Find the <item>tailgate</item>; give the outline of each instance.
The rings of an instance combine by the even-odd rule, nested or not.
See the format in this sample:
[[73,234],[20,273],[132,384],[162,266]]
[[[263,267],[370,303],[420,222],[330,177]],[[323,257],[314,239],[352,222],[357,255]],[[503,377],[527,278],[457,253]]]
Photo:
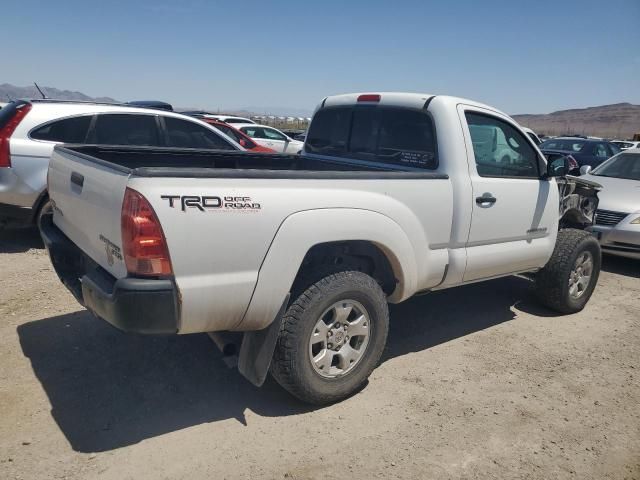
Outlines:
[[112,165],[66,149],[55,148],[49,165],[48,182],[49,195],[54,203],[54,223],[75,244],[97,263],[117,278],[125,277],[127,273],[122,254],[121,211],[124,195],[129,176],[128,171],[117,165]]

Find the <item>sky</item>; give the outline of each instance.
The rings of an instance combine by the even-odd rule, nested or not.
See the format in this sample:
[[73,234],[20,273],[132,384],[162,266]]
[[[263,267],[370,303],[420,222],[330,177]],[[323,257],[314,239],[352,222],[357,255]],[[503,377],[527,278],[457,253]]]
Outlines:
[[42,85],[124,100],[145,99],[165,100],[176,106],[229,110],[247,108],[263,114],[277,108],[295,114],[311,111],[325,96],[338,93],[380,91],[402,91],[455,95],[483,102],[512,114],[537,113],[622,102],[640,104],[640,0],[574,1],[458,0],[440,1],[386,0],[298,1],[208,0],[153,0],[2,1],[0,82],[26,87],[36,81]]

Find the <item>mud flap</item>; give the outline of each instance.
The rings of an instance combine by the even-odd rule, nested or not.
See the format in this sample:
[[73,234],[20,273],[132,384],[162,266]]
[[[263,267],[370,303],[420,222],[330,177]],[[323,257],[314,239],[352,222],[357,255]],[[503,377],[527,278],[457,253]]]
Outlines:
[[249,332],[244,333],[238,360],[238,371],[253,384],[259,387],[262,386],[266,378],[275,348],[281,325],[283,315],[289,302],[290,294],[288,294],[285,299],[273,322],[266,328],[262,330]]

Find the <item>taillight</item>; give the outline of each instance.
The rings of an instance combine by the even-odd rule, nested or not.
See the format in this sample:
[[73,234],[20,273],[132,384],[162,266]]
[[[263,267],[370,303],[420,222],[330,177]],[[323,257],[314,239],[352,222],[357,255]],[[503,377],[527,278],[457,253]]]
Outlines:
[[358,96],[357,101],[360,102],[379,102],[381,98],[382,97],[378,94],[362,94]]
[[121,215],[121,224],[124,256],[127,269],[130,274],[138,276],[166,276],[172,274],[172,268],[165,237],[157,217],[151,205],[145,197],[133,189],[126,188]]
[[16,108],[15,111],[11,117],[0,129],[0,167],[11,167],[10,150],[10,138],[18,125],[31,109],[31,104],[27,103]]

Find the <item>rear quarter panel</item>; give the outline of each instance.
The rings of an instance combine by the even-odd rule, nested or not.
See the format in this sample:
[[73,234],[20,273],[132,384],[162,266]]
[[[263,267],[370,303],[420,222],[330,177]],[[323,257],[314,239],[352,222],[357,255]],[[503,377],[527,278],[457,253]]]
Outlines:
[[[441,281],[447,260],[447,249],[432,249],[431,245],[446,246],[450,238],[452,211],[452,190],[449,180],[395,179],[233,179],[211,178],[155,178],[133,177],[128,185],[139,191],[150,201],[163,227],[168,244],[176,281],[182,301],[180,333],[248,328],[241,325],[248,307],[262,311],[262,318],[272,320],[284,297],[281,292],[288,292],[306,251],[316,243],[344,240],[341,236],[348,226],[359,228],[363,236],[360,240],[381,240],[389,233],[367,228],[356,215],[324,216],[322,221],[310,224],[299,224],[300,238],[287,236],[284,248],[292,253],[282,266],[282,275],[269,279],[274,295],[281,298],[256,297],[256,303],[251,302],[261,269],[270,249],[283,248],[276,235],[285,221],[300,212],[333,209],[371,212],[387,218],[403,233],[410,248],[415,274],[402,294],[402,299]],[[168,200],[161,198],[168,195],[218,196],[224,201],[225,197],[243,197],[246,203],[259,204],[259,208],[248,209],[218,208],[201,211],[197,208],[182,208],[178,202],[171,207]],[[264,328],[263,320],[250,323],[250,329]],[[283,262],[281,253],[273,257]]]

